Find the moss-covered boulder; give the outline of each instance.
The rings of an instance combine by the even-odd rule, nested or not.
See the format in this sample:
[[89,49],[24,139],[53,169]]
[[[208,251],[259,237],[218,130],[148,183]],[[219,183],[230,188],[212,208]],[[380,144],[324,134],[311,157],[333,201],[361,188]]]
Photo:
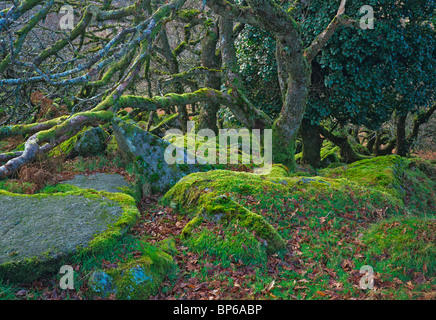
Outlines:
[[174,243],[170,244],[166,241],[155,246],[143,241],[139,251],[142,253],[141,257],[126,261],[122,263],[117,267],[106,271],[98,270],[91,275],[88,281],[88,286],[92,294],[102,297],[107,297],[112,294],[118,299],[125,300],[146,300],[152,295],[157,293],[161,283],[168,274],[175,271],[176,265],[171,255],[175,249]]
[[[262,216],[251,211],[225,195],[221,195],[213,198],[207,197],[202,208],[196,210],[198,211],[194,219],[187,224],[182,231],[182,237],[186,238],[192,235],[194,229],[201,227],[203,221],[210,222],[221,225],[225,227],[232,223],[241,230],[246,230],[250,233],[257,239],[259,244],[263,246],[267,253],[270,254],[281,250],[286,247],[286,243],[280,235],[276,231]],[[200,236],[196,233],[195,237]]]
[[333,178],[345,178],[361,185],[377,189],[381,191],[388,192],[395,196],[400,197],[402,196],[402,185],[401,180],[407,165],[407,160],[398,156],[383,156],[371,159],[361,160],[348,165],[341,166],[336,168],[322,171],[322,176]]
[[191,214],[202,207],[214,197],[222,195],[227,195],[234,199],[239,196],[251,196],[255,197],[267,193],[288,193],[295,187],[300,185],[313,188],[318,187],[321,191],[329,187],[341,189],[343,182],[317,176],[307,178],[305,173],[290,174],[285,166],[274,164],[269,175],[260,175],[247,172],[241,172],[225,170],[214,170],[204,173],[194,173],[181,179],[176,185],[167,192],[161,200],[163,204],[167,205],[184,213]]
[[227,266],[231,263],[241,263],[247,265],[265,265],[267,261],[267,252],[268,244],[267,240],[260,240],[256,233],[246,228],[242,228],[238,219],[234,219],[227,221],[222,221],[219,223],[205,219],[201,219],[201,221],[197,221],[194,229],[190,228],[190,235],[184,238],[184,245],[201,256],[208,255],[214,257],[214,260],[220,260],[223,266]]
[[102,154],[104,153],[107,147],[107,143],[109,139],[109,134],[101,127],[93,127],[91,128],[85,128],[78,134],[63,143],[52,151],[51,154],[55,155],[59,155],[61,154],[69,158],[72,158],[78,156],[82,156],[84,157]]
[[2,235],[0,243],[0,279],[21,282],[30,281],[53,273],[57,273],[62,265],[67,264],[72,255],[90,252],[98,252],[112,248],[139,216],[134,199],[127,194],[88,190],[65,185],[65,187],[72,188],[71,191],[29,195],[15,194],[0,189],[0,234]]
[[[172,144],[142,129],[134,121],[126,121],[115,118],[113,126],[114,132],[120,149],[130,160],[134,162],[137,173],[141,180],[140,183],[144,194],[152,192],[165,192],[181,178],[189,173],[200,171],[200,169],[206,169],[207,166],[201,166],[197,164],[188,164],[188,155],[187,151],[180,148],[167,148]],[[176,162],[170,165],[165,159],[165,153],[170,151],[174,150],[180,154],[183,161],[180,165]],[[191,160],[196,157],[190,155]]]
[[76,143],[74,147],[75,153],[79,156],[85,156],[101,154],[105,151],[109,134],[101,127],[94,127],[84,132],[79,138]]
[[359,185],[392,195],[400,201],[402,207],[407,206],[408,210],[413,212],[435,214],[436,200],[435,194],[436,186],[436,179],[435,177],[436,167],[427,161],[420,159],[409,159],[394,155],[371,158],[359,161],[350,164],[322,170],[321,175],[325,177],[339,179],[346,179]]
[[287,183],[283,183],[288,174],[287,168],[280,165],[274,165],[269,175],[257,175],[250,173],[221,170],[215,170],[204,173],[194,173],[181,179],[175,186],[168,191],[162,199],[162,203],[192,217],[191,221],[186,225],[182,232],[182,237],[186,239],[191,237],[190,243],[199,248],[204,247],[203,242],[208,237],[206,227],[212,225],[219,226],[220,230],[227,230],[229,225],[238,226],[241,235],[246,230],[251,236],[247,243],[254,239],[261,247],[254,246],[262,252],[262,249],[269,254],[285,248],[286,244],[284,240],[268,222],[260,215],[247,209],[236,201],[234,195],[239,194],[245,195],[254,194],[266,186],[283,190],[287,188]]
[[[352,164],[324,170],[317,176],[296,173],[290,174],[284,166],[274,165],[269,175],[257,175],[252,173],[223,170],[215,170],[190,174],[182,179],[163,196],[162,203],[193,218],[185,227],[182,234],[186,239],[192,237],[189,243],[192,247],[206,248],[205,243],[214,236],[217,238],[216,225],[227,231],[229,225],[237,225],[242,229],[253,233],[260,243],[268,237],[269,247],[265,248],[270,253],[283,248],[282,238],[275,224],[284,218],[273,217],[271,208],[284,206],[288,203],[308,210],[322,221],[330,214],[340,215],[352,208],[356,213],[355,219],[364,219],[378,217],[386,217],[403,212],[411,211],[412,205],[415,212],[434,215],[434,182],[416,167],[423,166],[430,172],[432,171],[421,163],[414,165],[412,160],[394,156],[363,160]],[[418,191],[413,201],[409,189]]]

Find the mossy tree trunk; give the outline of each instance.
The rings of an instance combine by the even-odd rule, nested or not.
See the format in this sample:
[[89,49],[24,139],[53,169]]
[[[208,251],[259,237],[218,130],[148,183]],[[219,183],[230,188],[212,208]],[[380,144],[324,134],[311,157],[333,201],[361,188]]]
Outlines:
[[[277,59],[279,80],[281,87],[283,103],[279,117],[274,122],[272,126],[273,134],[273,144],[272,148],[275,162],[285,164],[292,172],[295,168],[295,144],[298,132],[303,118],[308,97],[309,88],[311,81],[311,75],[310,64],[315,57],[334,33],[341,25],[355,23],[344,16],[346,0],[342,0],[338,12],[332,21],[324,31],[316,37],[309,47],[305,48],[302,43],[300,26],[292,17],[292,9],[287,11],[275,2],[271,0],[246,0],[248,6],[237,6],[234,1],[216,0],[208,0],[207,4],[216,12],[226,19],[252,25],[270,32],[275,36],[277,45],[276,55]],[[269,127],[264,118],[260,117],[255,112],[254,117],[248,116],[251,121],[251,127]],[[296,1],[293,6],[300,6],[301,2]],[[228,36],[223,39],[228,41]],[[237,71],[229,68],[234,73]],[[219,31],[225,34],[225,30]],[[235,75],[231,74],[229,78]]]
[[[208,29],[202,42],[201,59],[202,67],[216,70],[221,68],[221,61],[220,54],[217,50],[219,35],[218,21],[215,21],[213,25]],[[221,104],[214,101],[210,101],[205,103],[202,107],[198,120],[198,129],[210,129],[217,133],[218,133],[217,120],[217,113]],[[206,74],[205,86],[219,91],[221,87],[221,77],[212,73]]]
[[[433,104],[430,108],[416,115],[413,121],[413,125],[408,135],[407,132],[407,115],[397,115],[395,121],[395,136],[391,139],[384,130],[380,130],[376,133],[376,137],[373,149],[373,155],[380,156],[392,154],[395,149],[395,154],[405,157],[409,154],[414,143],[418,137],[420,126],[428,122],[433,114],[436,110],[436,104]],[[381,147],[382,143],[386,145],[382,149]]]
[[[169,74],[179,74],[180,72],[179,68],[179,64],[176,53],[171,49],[167,34],[165,27],[161,33],[160,38],[162,44],[162,48],[161,52],[167,61],[169,66]],[[188,114],[186,105],[181,104],[177,106],[177,110],[180,116],[181,123],[183,132],[186,132],[187,128]],[[175,81],[173,84],[174,87],[173,92],[180,94],[184,93],[183,85],[179,81]]]
[[31,162],[38,154],[50,151],[56,146],[69,139],[81,131],[86,126],[97,126],[109,122],[113,117],[113,113],[109,111],[100,111],[96,112],[87,112],[79,113],[59,124],[47,130],[38,132],[34,134],[26,141],[24,152],[16,153],[14,158],[11,159],[3,158],[8,160],[4,165],[0,167],[0,180],[10,176],[23,166]]

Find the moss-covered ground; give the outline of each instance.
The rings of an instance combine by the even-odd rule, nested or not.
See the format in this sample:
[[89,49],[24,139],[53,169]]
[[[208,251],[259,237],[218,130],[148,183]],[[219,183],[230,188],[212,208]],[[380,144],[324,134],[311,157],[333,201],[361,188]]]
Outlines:
[[[163,251],[161,243],[169,245],[165,252],[174,261],[166,266],[158,290],[147,292],[150,299],[436,299],[436,268],[435,167],[426,161],[390,156],[361,161],[348,165],[339,165],[319,171],[319,175],[310,175],[306,172],[288,173],[284,167],[276,166],[268,177],[235,170],[218,170],[192,174],[184,178],[165,195],[157,194],[142,199],[137,205],[142,215],[137,222],[113,250],[93,255],[78,256],[72,263],[76,281],[75,290],[62,290],[59,286],[60,275],[26,284],[15,284],[0,282],[0,299],[120,299],[126,296],[114,294],[104,297],[92,293],[88,285],[89,275],[97,269],[115,273],[153,253]],[[370,266],[374,272],[374,289],[364,289],[359,286],[364,275],[360,271],[363,266]]]

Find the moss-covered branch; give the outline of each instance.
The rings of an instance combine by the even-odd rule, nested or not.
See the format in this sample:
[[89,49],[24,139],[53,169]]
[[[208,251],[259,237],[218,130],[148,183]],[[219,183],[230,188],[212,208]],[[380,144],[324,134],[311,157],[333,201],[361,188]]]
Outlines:
[[417,115],[414,120],[412,129],[408,136],[407,137],[407,143],[410,147],[411,146],[417,138],[418,136],[420,126],[425,123],[428,122],[431,117],[436,110],[436,103],[434,103],[433,106],[428,109],[428,110]]
[[340,153],[342,160],[346,163],[350,163],[361,160],[371,158],[368,156],[362,155],[355,150],[349,140],[347,136],[336,135],[331,132],[322,126],[318,126],[320,134],[332,142],[340,148]]
[[29,33],[41,20],[45,18],[52,7],[54,3],[54,0],[51,0],[46,3],[44,7],[40,10],[31,18],[27,24],[16,33],[18,36],[14,43],[13,51],[7,55],[0,63],[0,73],[3,73],[11,62],[20,51],[24,43],[25,39]]
[[227,94],[217,90],[209,88],[205,88],[195,91],[195,92],[179,94],[171,93],[164,96],[157,96],[150,98],[140,96],[124,95],[119,98],[114,104],[117,109],[125,108],[129,107],[149,111],[161,109],[168,109],[173,106],[184,104],[184,105],[199,102],[215,101],[228,106],[234,103],[232,98]]
[[222,75],[222,71],[218,69],[210,69],[206,67],[196,67],[187,71],[175,74],[172,74],[169,76],[162,78],[161,82],[167,84],[177,81],[185,80],[199,75],[205,75],[209,76],[210,75],[216,77],[221,77]]
[[27,135],[36,133],[41,131],[50,129],[55,126],[60,124],[66,120],[69,116],[63,116],[58,118],[57,118],[43,122],[30,124],[5,126],[0,127],[0,140],[10,137],[20,135]]
[[38,66],[45,60],[58,52],[78,37],[85,34],[93,18],[94,18],[98,21],[105,21],[116,20],[139,13],[142,9],[142,4],[144,0],[136,1],[133,5],[114,10],[108,10],[102,9],[95,5],[91,5],[86,8],[80,21],[71,32],[69,36],[61,39],[52,46],[47,48],[38,55],[34,60],[34,64]]
[[[96,126],[101,124],[110,122],[113,116],[113,113],[108,111],[101,111],[99,112],[85,112],[76,114],[68,119],[48,130],[41,131],[34,134],[26,141],[24,151],[21,153],[16,153],[17,157],[11,159],[5,164],[0,167],[0,180],[10,176],[23,166],[31,162],[38,154],[50,151],[50,150],[78,133],[86,126]],[[10,154],[5,154],[4,158],[12,156]]]

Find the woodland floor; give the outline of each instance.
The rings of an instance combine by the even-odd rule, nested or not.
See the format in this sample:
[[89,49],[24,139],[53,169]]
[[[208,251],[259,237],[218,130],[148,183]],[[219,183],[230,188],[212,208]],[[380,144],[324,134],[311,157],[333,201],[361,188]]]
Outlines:
[[[152,244],[166,238],[174,238],[178,252],[174,257],[178,269],[162,283],[158,294],[151,296],[150,300],[183,299],[205,299],[209,300],[246,299],[419,299],[436,300],[436,277],[434,273],[405,268],[401,271],[392,267],[388,251],[371,257],[377,262],[375,276],[375,290],[363,290],[358,287],[362,276],[359,271],[360,263],[368,254],[368,248],[360,239],[367,228],[381,217],[372,217],[356,219],[345,211],[337,213],[335,219],[311,217],[312,210],[302,208],[298,214],[293,213],[286,218],[278,219],[274,225],[288,244],[284,253],[269,255],[266,262],[247,264],[230,256],[224,259],[211,254],[194,251],[178,236],[190,218],[177,214],[171,208],[160,205],[158,201],[162,195],[157,194],[142,199],[138,206],[141,217],[115,250],[111,252],[91,257],[85,261],[78,261],[72,266],[76,272],[75,290],[63,290],[58,286],[60,275],[26,284],[11,284],[0,281],[0,300],[71,299],[102,299],[96,296],[89,296],[86,278],[96,268],[117,268],[119,263],[140,254],[134,250],[134,242],[141,238]],[[101,172],[122,174],[128,181],[133,179],[126,169],[117,166],[117,161],[101,157],[90,158],[79,158],[73,161],[41,160],[22,169],[16,180],[23,189],[22,193],[32,193],[46,184],[52,184],[69,179],[76,173],[89,174]],[[269,215],[280,217],[288,209],[285,204],[269,208]],[[254,209],[259,199],[241,195],[239,201]],[[436,224],[433,219],[427,241],[436,243]],[[382,228],[395,228],[397,222],[388,220]],[[211,223],[210,228],[218,228]],[[108,298],[115,299],[115,295]]]

